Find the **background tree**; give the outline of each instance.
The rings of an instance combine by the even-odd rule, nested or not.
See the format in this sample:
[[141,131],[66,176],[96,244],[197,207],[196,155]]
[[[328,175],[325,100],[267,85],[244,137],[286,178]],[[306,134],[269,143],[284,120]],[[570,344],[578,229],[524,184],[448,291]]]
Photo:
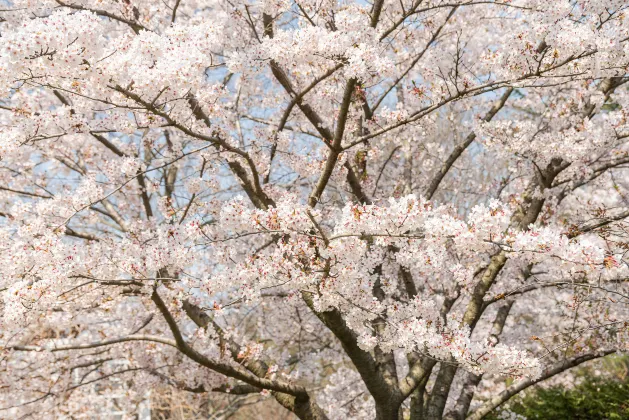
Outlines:
[[263,394],[302,419],[349,418],[480,419],[526,388],[590,360],[627,349],[627,211],[629,21],[626,1],[468,0],[377,0],[371,2],[186,0],[4,0],[0,15],[0,130],[1,284],[3,301],[0,410],[8,417],[75,417],[97,412],[90,399],[96,383],[104,393],[114,380],[125,381],[127,397],[119,401],[132,413],[150,390],[167,386],[195,393]]

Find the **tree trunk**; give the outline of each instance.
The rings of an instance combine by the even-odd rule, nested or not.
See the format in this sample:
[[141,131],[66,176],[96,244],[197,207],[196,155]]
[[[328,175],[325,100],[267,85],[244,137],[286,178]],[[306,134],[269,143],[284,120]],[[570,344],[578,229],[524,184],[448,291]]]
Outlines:
[[394,401],[388,401],[390,402],[376,403],[376,420],[401,420],[400,404]]

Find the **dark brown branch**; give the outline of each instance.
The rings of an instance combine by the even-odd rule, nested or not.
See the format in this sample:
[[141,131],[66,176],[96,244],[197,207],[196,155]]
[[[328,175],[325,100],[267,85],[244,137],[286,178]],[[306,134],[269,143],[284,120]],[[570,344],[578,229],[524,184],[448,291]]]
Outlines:
[[452,102],[458,101],[468,97],[481,95],[513,84],[527,79],[540,77],[544,74],[550,72],[566,65],[573,61],[588,57],[595,54],[599,51],[595,49],[577,55],[573,55],[558,63],[542,70],[530,72],[515,79],[508,79],[490,82],[475,86],[465,90],[459,90],[456,94],[451,96],[431,105],[426,106],[414,112],[407,118],[403,120],[382,128],[377,131],[364,135],[342,148],[345,150],[349,149],[359,144],[364,143],[371,139],[379,136],[385,133],[418,120]]
[[[236,362],[243,364],[250,372],[259,377],[264,377],[268,371],[268,365],[260,360],[250,360],[239,356],[241,346],[232,338],[227,336],[219,325],[215,323],[213,319],[197,306],[192,304],[187,299],[183,304],[183,309],[196,325],[202,328],[207,328],[211,323],[218,334],[221,347],[226,348]],[[297,415],[300,419],[307,420],[327,420],[327,417],[323,411],[309,395],[295,396],[285,393],[272,391],[273,397],[283,406]]]
[[181,2],[181,0],[176,0],[176,2],[172,10],[171,21],[171,23],[174,23],[176,19],[176,16],[178,8]]
[[21,195],[29,196],[32,197],[48,199],[52,199],[54,197],[50,196],[47,196],[35,193],[24,191],[16,190],[8,187],[0,186],[0,190],[4,191],[11,192]]
[[65,235],[66,233],[66,235],[74,237],[91,241],[100,241],[98,240],[100,239],[95,236],[86,233],[78,232],[69,227],[66,227]]
[[254,386],[291,395],[300,398],[308,398],[307,392],[303,387],[282,382],[261,378],[247,371],[239,365],[235,365],[211,359],[199,353],[190,346],[184,339],[175,320],[155,289],[151,296],[151,298],[166,321],[175,339],[175,347],[190,359],[201,365],[224,375],[237,379]]
[[316,206],[323,192],[336,165],[341,149],[341,144],[344,132],[352,96],[356,83],[356,79],[350,79],[346,85],[340,109],[333,141],[331,149],[329,152],[324,169],[320,176],[318,181],[308,200],[308,204],[312,207]]
[[[321,82],[330,76],[337,70],[341,68],[344,64],[340,63],[333,67],[312,82],[301,92],[292,98],[291,102],[288,105],[278,125],[277,132],[281,132],[285,127],[289,117],[295,105],[302,105],[302,99]],[[277,143],[274,143],[271,148],[269,164],[271,164],[275,156],[277,147]],[[264,180],[264,183],[268,183],[270,177],[271,169],[270,167]]]
[[607,350],[603,351],[581,355],[557,364],[553,367],[546,369],[539,378],[518,383],[509,387],[495,396],[485,403],[468,417],[467,420],[480,420],[486,415],[507,401],[512,397],[531,386],[554,376],[588,361],[596,359],[615,353],[615,350]]
[[83,6],[65,3],[66,2],[59,0],[55,0],[59,5],[70,8],[75,10],[79,10],[90,11],[100,16],[107,17],[114,20],[118,21],[127,25],[137,34],[139,34],[140,30],[148,30],[147,28],[135,21],[132,21],[116,15],[112,13],[105,10],[88,8]]
[[375,361],[369,352],[362,350],[358,345],[358,341],[355,333],[346,324],[338,310],[334,309],[322,312],[315,311],[313,297],[311,293],[303,292],[301,297],[312,311],[321,321],[336,337],[341,343],[345,352],[352,361],[370,393],[378,402],[385,401],[392,395],[392,390],[386,382],[378,370]]
[[389,87],[379,98],[375,103],[372,108],[370,112],[372,113],[379,107],[382,102],[386,97],[403,79],[417,64],[436,40],[440,34],[442,30],[457,10],[457,7],[453,7],[453,8],[444,21],[437,29],[433,34],[430,39],[422,50],[411,63],[407,68]]
[[[171,125],[187,135],[210,143],[219,150],[221,148],[228,152],[233,153],[241,157],[248,163],[252,176],[253,180],[250,180],[247,173],[239,162],[235,161],[228,161],[228,165],[239,181],[241,185],[256,207],[265,209],[274,203],[264,193],[260,184],[258,173],[252,158],[245,152],[237,148],[232,146],[222,138],[215,136],[208,136],[195,132],[172,119],[168,114],[157,107],[154,103],[146,101],[138,95],[126,89],[116,85],[113,89],[121,93],[128,98],[140,104],[150,112],[161,117]],[[189,103],[194,116],[205,123],[211,129],[211,123],[194,98],[188,98]]]
[[[146,186],[145,176],[138,170],[137,180],[140,187],[143,204],[147,217],[147,218],[151,218],[153,215],[152,209]],[[106,138],[99,134],[91,132],[90,134],[98,141],[115,154],[120,157],[128,156]]]
[[[431,199],[442,181],[453,165],[467,148],[476,138],[476,134],[472,131],[466,138],[464,142],[456,146],[437,173],[433,177],[425,193],[426,199]],[[514,89],[512,88],[508,88],[498,101],[494,104],[489,112],[484,116],[483,121],[489,122],[505,104]]]
[[[446,420],[463,420],[468,411],[475,393],[476,388],[482,379],[482,375],[468,372],[466,377],[460,394],[454,407],[444,418]],[[500,335],[501,335],[505,324],[511,309],[515,301],[510,299],[498,309],[490,334],[492,345],[498,344]]]

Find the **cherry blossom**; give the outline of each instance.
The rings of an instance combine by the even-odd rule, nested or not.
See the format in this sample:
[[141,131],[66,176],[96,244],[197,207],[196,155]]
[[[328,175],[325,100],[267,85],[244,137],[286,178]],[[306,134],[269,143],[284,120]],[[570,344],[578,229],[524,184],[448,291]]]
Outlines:
[[489,414],[516,418],[500,407],[511,397],[543,381],[569,382],[571,368],[610,354],[628,352],[629,190],[628,176],[629,30],[625,0],[547,1],[404,0],[397,2],[163,0],[0,0],[0,329],[0,417],[69,418],[106,416],[115,404],[130,419],[151,403],[151,392],[166,387],[204,397],[221,392],[229,403],[250,395],[307,419],[479,419]]

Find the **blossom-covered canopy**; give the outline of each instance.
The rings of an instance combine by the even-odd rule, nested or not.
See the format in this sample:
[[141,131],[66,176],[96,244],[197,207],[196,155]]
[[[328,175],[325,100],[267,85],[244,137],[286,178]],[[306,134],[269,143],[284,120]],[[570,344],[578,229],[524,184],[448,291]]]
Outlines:
[[561,377],[571,367],[628,348],[629,158],[629,6],[624,0],[321,0],[0,0],[0,287],[3,307],[0,322],[0,417],[67,418],[104,415],[96,397],[123,391],[117,407],[132,417],[160,385],[200,394],[250,395],[276,402],[301,419],[481,419],[519,392],[540,381]]

